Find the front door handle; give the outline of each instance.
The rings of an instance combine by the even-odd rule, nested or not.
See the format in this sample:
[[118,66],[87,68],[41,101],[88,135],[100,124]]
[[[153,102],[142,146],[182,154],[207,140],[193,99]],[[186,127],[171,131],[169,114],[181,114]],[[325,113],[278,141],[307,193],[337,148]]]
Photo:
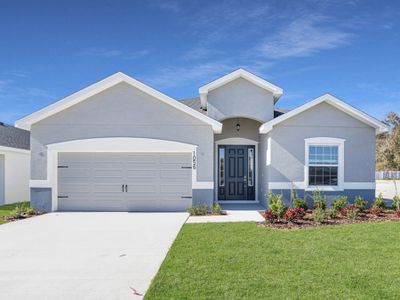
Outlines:
[[125,184],[125,192],[128,192],[128,186],[129,185]]
[[123,193],[124,191],[124,185],[123,183],[121,187],[122,191]]

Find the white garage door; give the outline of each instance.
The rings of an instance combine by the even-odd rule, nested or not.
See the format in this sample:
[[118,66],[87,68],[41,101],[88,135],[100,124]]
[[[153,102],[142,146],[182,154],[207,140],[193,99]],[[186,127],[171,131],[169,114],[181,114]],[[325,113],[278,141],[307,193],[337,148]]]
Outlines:
[[58,209],[65,211],[183,211],[191,204],[192,191],[191,182],[191,153],[75,153],[59,153],[58,174]]

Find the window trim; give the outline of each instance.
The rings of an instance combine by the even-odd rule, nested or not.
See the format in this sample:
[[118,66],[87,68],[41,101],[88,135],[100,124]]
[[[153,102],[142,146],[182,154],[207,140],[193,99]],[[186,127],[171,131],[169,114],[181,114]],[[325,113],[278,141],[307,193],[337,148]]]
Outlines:
[[[344,181],[344,145],[345,139],[336,138],[328,137],[315,137],[311,138],[305,138],[305,153],[304,176],[305,190],[308,191],[318,190],[323,191],[343,191]],[[320,186],[309,186],[309,146],[338,146],[338,184],[334,186],[328,186],[324,185]]]

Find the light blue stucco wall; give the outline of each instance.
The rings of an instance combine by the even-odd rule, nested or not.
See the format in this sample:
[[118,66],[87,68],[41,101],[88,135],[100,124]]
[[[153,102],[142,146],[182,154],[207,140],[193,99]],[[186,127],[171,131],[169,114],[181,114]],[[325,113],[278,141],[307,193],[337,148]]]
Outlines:
[[[213,182],[213,156],[214,134],[211,126],[125,83],[121,83],[82,102],[45,119],[33,125],[31,129],[31,179],[38,180],[47,180],[47,144],[83,139],[110,137],[132,137],[160,139],[185,143],[197,146],[197,182]],[[43,193],[39,196],[36,190],[32,190],[32,201],[43,202]],[[194,192],[193,201],[201,201],[196,198],[199,193]],[[212,193],[210,198],[204,200],[213,202]],[[205,198],[206,193],[202,193],[201,199]]]
[[209,92],[207,98],[207,114],[211,117],[217,120],[223,120],[234,117],[243,117],[253,119],[262,122],[266,122],[274,118],[274,99],[272,93],[263,89],[243,78],[239,78]]
[[[293,182],[304,181],[305,147],[305,139],[316,137],[329,137],[345,139],[344,146],[344,182],[375,182],[375,129],[370,127],[328,104],[322,103],[278,125],[270,132],[271,140],[271,166],[269,166],[268,174],[270,182]],[[262,140],[268,139],[267,135],[261,135]]]

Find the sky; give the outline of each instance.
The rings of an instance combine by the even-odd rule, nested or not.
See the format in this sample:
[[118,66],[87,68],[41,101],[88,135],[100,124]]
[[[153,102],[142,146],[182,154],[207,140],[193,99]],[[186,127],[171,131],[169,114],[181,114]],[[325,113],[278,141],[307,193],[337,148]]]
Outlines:
[[296,1],[241,1],[237,0],[215,1],[198,0],[96,1],[42,1],[0,0],[0,121],[12,124],[18,119],[77,91],[116,72],[121,71],[176,99],[197,97],[199,87],[240,67],[244,68],[283,88],[284,92],[276,107],[292,109],[328,92],[379,119],[392,110],[400,114],[400,1],[345,0],[331,1],[318,0]]

